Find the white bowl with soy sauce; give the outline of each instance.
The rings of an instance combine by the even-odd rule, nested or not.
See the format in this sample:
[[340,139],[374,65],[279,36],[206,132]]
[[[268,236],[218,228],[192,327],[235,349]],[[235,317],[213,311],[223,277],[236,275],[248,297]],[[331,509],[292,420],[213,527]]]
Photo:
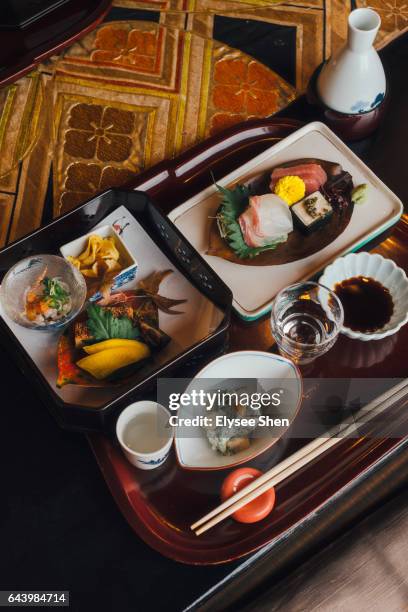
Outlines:
[[319,278],[319,283],[334,291],[342,303],[344,311],[344,321],[341,333],[351,338],[365,341],[374,340],[379,340],[397,333],[408,321],[408,279],[404,271],[400,268],[390,259],[385,258],[380,255],[363,252],[355,254],[353,253],[337,259],[325,269],[323,275]]

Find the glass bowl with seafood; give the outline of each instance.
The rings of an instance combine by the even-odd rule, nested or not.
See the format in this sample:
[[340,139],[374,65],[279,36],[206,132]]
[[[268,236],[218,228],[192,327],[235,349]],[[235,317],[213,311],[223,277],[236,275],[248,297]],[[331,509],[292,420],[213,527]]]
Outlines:
[[2,308],[6,315],[16,323],[27,328],[44,331],[62,328],[82,310],[86,297],[86,284],[83,276],[73,265],[61,257],[53,255],[33,255],[22,260],[12,267],[4,276],[0,289],[0,299]]

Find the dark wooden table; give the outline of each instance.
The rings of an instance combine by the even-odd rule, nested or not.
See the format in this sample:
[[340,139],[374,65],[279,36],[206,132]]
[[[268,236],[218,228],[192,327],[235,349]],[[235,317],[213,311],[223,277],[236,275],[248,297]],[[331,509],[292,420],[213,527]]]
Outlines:
[[408,599],[408,561],[406,553],[408,542],[408,491],[404,490],[350,529],[279,582],[271,581],[263,586],[265,590],[243,608],[243,612],[298,612],[303,609],[312,612],[328,612],[348,610],[377,612],[384,610],[388,612],[406,612]]
[[[109,494],[84,436],[61,431],[50,417],[21,374],[1,352],[2,389],[2,424],[0,432],[0,468],[2,493],[0,508],[0,589],[70,589],[73,610],[111,610],[123,612],[130,610],[180,610],[199,601],[201,606],[213,610],[236,606],[236,602],[250,599],[254,590],[294,568],[365,514],[391,496],[408,480],[408,440],[396,453],[382,461],[370,475],[356,483],[334,504],[327,507],[289,538],[282,538],[271,556],[266,548],[246,559],[226,565],[213,567],[191,567],[178,564],[158,555],[136,537],[126,523]],[[408,181],[406,147],[408,136],[408,84],[405,76],[408,59],[408,37],[403,37],[383,52],[391,86],[391,105],[384,124],[374,137],[353,147],[384,181],[405,201],[408,197]],[[312,118],[302,99],[286,111],[287,116]]]

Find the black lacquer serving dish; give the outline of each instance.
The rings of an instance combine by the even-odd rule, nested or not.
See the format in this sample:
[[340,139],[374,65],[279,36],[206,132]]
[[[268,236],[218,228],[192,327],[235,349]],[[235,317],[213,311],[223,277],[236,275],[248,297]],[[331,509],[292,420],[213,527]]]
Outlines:
[[61,388],[57,388],[57,352],[60,333],[28,330],[14,323],[3,312],[0,318],[0,340],[22,370],[27,380],[32,383],[61,426],[71,429],[86,431],[109,431],[115,417],[128,404],[154,390],[157,377],[170,376],[188,363],[207,357],[223,348],[227,339],[232,297],[230,291],[168,219],[156,207],[146,194],[136,191],[108,190],[44,227],[19,240],[0,251],[0,279],[16,263],[23,258],[47,253],[59,255],[61,246],[106,224],[114,226],[136,258],[138,267],[134,284],[155,272],[172,271],[160,287],[160,293],[168,297],[185,299],[178,315],[159,313],[160,326],[171,339],[166,348],[139,370],[123,381],[103,388],[92,388],[67,384]]

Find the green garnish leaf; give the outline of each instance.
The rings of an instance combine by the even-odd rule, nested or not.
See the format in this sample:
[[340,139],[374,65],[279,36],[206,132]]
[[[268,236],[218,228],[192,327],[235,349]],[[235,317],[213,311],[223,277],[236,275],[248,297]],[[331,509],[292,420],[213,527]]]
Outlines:
[[116,338],[123,339],[135,339],[139,337],[140,333],[138,328],[133,326],[131,319],[127,316],[115,317],[113,313],[109,310],[94,304],[89,304],[87,308],[88,320],[88,326],[93,338],[97,342]]
[[238,218],[248,205],[249,198],[251,194],[250,190],[247,186],[238,184],[232,189],[225,188],[215,184],[222,196],[222,201],[217,214],[217,222],[221,235],[227,242],[229,246],[234,252],[236,256],[242,259],[246,259],[255,257],[265,251],[275,249],[283,240],[276,240],[270,244],[262,247],[250,247],[245,243],[239,223]]
[[62,286],[58,279],[54,278],[45,277],[42,281],[43,287],[43,296],[48,302],[50,307],[55,309],[60,313],[64,305],[68,303],[69,299],[69,294]]

